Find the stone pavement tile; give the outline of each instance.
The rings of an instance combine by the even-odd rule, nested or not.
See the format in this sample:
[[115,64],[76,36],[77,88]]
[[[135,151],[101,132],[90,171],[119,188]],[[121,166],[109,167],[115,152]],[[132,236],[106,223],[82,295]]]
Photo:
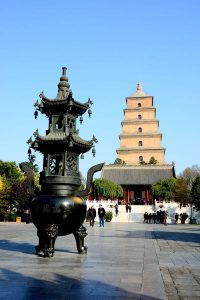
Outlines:
[[199,291],[199,295],[200,295],[200,287],[198,284],[194,284],[190,283],[192,284],[185,283],[187,284],[182,285],[184,284],[176,284],[176,288],[178,292],[183,289],[186,290],[188,290]]
[[181,296],[181,298],[179,299],[184,300],[199,300],[200,298],[199,296],[195,297],[197,296],[191,296],[193,297],[188,296],[190,297],[186,296]]
[[187,267],[188,265],[187,261],[186,261],[182,255],[175,253],[170,253],[169,255],[171,259],[175,266],[183,266]]
[[126,275],[125,277],[124,275],[122,279],[121,277],[121,282],[126,284],[127,283],[136,283],[141,285],[142,283],[143,278],[142,277],[141,275]]
[[193,297],[199,297],[200,299],[200,291],[198,290],[199,291],[191,289],[189,290],[181,289],[183,290],[179,290],[178,293],[178,294],[181,298],[182,296],[186,297],[184,296],[190,297],[191,300]]
[[199,285],[194,278],[182,278],[184,277],[180,278],[182,277],[174,279],[174,284],[177,286],[189,286],[193,287],[195,286],[199,286]]
[[148,264],[149,265],[144,265],[143,280],[142,288],[142,292],[151,296],[157,297],[159,299],[166,299],[166,296],[163,281],[161,276],[160,271],[159,265],[155,265],[155,264],[150,265]]
[[190,253],[186,253],[185,255],[184,253],[184,258],[191,267],[194,266],[199,266],[200,268],[200,255],[198,258],[194,255]]
[[163,267],[159,270],[161,270],[162,277],[165,285],[169,284],[167,285],[172,285],[173,283],[173,281],[169,272],[168,268],[163,268]]
[[167,296],[167,300],[180,300],[180,297],[178,295],[168,294]]

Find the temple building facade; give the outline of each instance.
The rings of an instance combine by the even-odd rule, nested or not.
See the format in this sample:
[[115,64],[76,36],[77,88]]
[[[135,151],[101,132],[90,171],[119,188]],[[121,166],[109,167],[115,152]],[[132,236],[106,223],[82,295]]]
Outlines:
[[145,94],[140,83],[138,83],[137,90],[133,95],[126,98],[126,107],[124,110],[124,119],[122,122],[122,131],[119,136],[120,144],[119,148],[116,150],[119,164],[105,165],[102,171],[102,178],[110,180],[122,186],[124,191],[124,197],[125,201],[134,204],[143,204],[153,201],[151,194],[151,186],[163,179],[175,177],[175,169],[173,164],[167,164],[165,161],[165,149],[162,145],[162,134],[159,129],[159,122],[156,116],[156,109],[153,102],[153,96]]

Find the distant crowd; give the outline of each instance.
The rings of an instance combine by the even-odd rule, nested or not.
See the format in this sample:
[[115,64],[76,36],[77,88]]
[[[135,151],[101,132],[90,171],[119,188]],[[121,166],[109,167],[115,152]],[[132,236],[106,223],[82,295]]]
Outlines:
[[160,211],[162,210],[158,211],[156,212],[158,213],[149,213],[145,212],[144,215],[144,222],[147,223],[151,223],[158,224],[156,223],[165,224],[167,223],[167,215],[168,215],[166,211]]

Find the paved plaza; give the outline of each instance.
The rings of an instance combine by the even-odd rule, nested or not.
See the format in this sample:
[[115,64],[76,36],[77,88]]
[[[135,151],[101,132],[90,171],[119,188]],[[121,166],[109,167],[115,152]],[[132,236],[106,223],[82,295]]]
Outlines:
[[121,223],[106,223],[104,228],[99,228],[96,222],[94,228],[87,223],[88,234],[86,241],[88,248],[88,255],[78,255],[73,235],[58,237],[55,246],[55,253],[53,258],[45,258],[34,255],[34,247],[37,243],[36,229],[32,224],[0,223],[0,299],[30,300],[39,299],[68,299],[81,300],[100,299],[104,300],[141,299],[151,300],[162,299],[200,299],[200,225],[171,225],[165,226],[157,224]]

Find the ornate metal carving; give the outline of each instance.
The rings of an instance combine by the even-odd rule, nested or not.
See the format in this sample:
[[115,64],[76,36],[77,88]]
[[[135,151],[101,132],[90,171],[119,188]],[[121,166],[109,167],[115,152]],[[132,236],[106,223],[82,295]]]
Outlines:
[[68,170],[77,171],[78,167],[77,164],[78,159],[77,154],[69,152],[66,155],[66,169]]
[[58,225],[56,224],[47,224],[45,225],[39,229],[38,230],[37,234],[39,238],[39,245],[35,247],[36,253],[36,254],[40,254],[42,251],[44,255],[46,257],[52,257],[54,253],[54,249],[55,241],[57,237],[58,233]]
[[76,241],[78,253],[81,254],[86,254],[87,252],[87,248],[88,250],[87,246],[84,245],[84,240],[87,235],[88,235],[87,232],[86,228],[82,225],[78,230],[73,233]]

